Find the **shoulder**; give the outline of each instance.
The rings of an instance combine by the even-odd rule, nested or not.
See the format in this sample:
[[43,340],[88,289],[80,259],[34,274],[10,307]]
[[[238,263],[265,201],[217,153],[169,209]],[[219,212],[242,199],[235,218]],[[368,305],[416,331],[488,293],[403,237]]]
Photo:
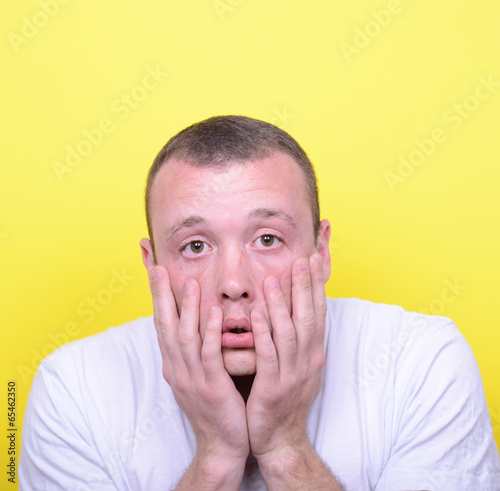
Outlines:
[[55,363],[58,359],[83,353],[97,353],[110,350],[114,353],[116,353],[132,349],[133,350],[141,349],[145,345],[149,345],[155,334],[153,319],[152,317],[142,317],[117,326],[111,327],[104,331],[66,344],[58,348],[44,359],[42,363],[47,364]]
[[[435,363],[436,359],[445,360],[461,358],[467,368],[476,367],[476,362],[468,344],[452,320],[444,316],[429,315],[408,311],[399,306],[372,302],[355,298],[328,299],[328,309],[326,331],[326,349],[335,353],[337,358],[341,357],[344,364],[350,371],[350,377],[363,386],[376,380],[380,382],[394,380],[396,376],[402,380],[407,372],[413,375],[423,370],[425,365],[429,366]],[[457,370],[462,368],[454,363],[449,369]]]
[[[176,403],[170,388],[163,378],[161,358],[152,317],[138,319],[89,337],[62,346],[42,361],[34,379],[24,417],[20,473],[24,482],[46,482],[47,476],[46,469],[52,465],[50,479],[61,483],[63,489],[73,489],[72,484],[102,478],[99,489],[130,489],[129,480],[132,475],[158,489],[160,479],[176,479],[189,464],[194,444],[187,420]],[[64,465],[54,468],[53,463],[62,460]],[[160,467],[165,462],[172,463],[166,467]]]
[[113,428],[113,432],[119,431],[120,424],[129,424],[138,411],[148,411],[155,405],[156,397],[163,397],[170,402],[170,391],[162,376],[162,362],[152,317],[138,319],[110,329],[98,334],[69,343],[57,349],[42,361],[35,376],[30,393],[31,405],[43,413],[50,404],[63,410],[59,417],[78,421],[81,414],[92,425],[97,421],[105,422],[108,429]]
[[118,326],[112,327],[102,332],[64,345],[53,352],[42,361],[38,370],[46,375],[56,375],[66,379],[69,383],[77,380],[82,381],[86,376],[92,379],[101,380],[105,373],[111,380],[110,375],[115,375],[124,381],[128,373],[136,377],[157,370],[161,373],[161,359],[156,339],[156,334],[152,316],[134,320]]
[[345,323],[347,322],[360,328],[365,328],[369,326],[376,326],[386,330],[406,324],[410,324],[420,328],[424,326],[432,326],[436,327],[440,325],[453,324],[452,320],[443,316],[423,314],[418,312],[408,311],[401,306],[374,302],[357,298],[327,298],[328,311],[327,316],[329,322],[338,323]]
[[444,316],[430,315],[409,311],[400,306],[373,302],[356,298],[328,298],[327,302],[328,306],[326,326],[328,335],[347,339],[352,338],[358,345],[362,340],[371,341],[375,340],[388,341],[394,341],[406,345],[410,341],[423,341],[435,335],[440,331],[445,335],[457,338],[461,337],[460,333],[452,320]]
[[[325,384],[317,407],[325,406],[330,414],[335,407],[342,423],[350,428],[357,427],[358,443],[354,443],[354,451],[367,456],[373,464],[371,479],[376,489],[470,489],[491,489],[488,485],[481,487],[477,483],[482,482],[489,483],[498,472],[498,454],[493,436],[480,373],[474,356],[467,342],[453,321],[446,317],[410,312],[398,306],[377,303],[356,299],[329,299],[325,341],[327,356],[325,367]],[[340,432],[335,419],[331,417],[330,425]]]

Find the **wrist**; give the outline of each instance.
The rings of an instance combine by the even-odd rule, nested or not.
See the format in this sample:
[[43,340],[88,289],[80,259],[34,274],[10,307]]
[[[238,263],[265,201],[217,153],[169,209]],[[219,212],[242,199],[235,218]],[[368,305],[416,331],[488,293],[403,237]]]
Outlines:
[[190,485],[187,489],[193,489],[221,491],[226,491],[239,490],[245,469],[246,457],[229,457],[223,454],[217,454],[213,452],[197,452],[191,464],[190,468],[192,476],[196,476],[195,481],[191,481]]
[[307,462],[310,452],[316,453],[308,441],[298,445],[285,445],[274,449],[264,454],[255,456],[261,472],[277,478],[293,474],[296,469],[302,466]]
[[266,485],[267,489],[274,490],[287,489],[301,491],[308,490],[308,491],[328,489],[332,491],[342,491],[342,487],[316,452],[308,440],[302,443],[288,446],[279,447],[268,453],[256,456],[261,473]]

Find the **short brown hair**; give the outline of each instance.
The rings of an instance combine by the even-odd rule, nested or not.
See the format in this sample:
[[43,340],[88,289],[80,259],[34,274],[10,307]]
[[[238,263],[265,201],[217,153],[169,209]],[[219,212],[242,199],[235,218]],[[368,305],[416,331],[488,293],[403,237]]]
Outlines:
[[222,168],[228,163],[256,161],[268,157],[276,152],[281,152],[292,157],[302,170],[306,184],[312,211],[314,238],[316,243],[320,221],[320,214],[317,181],[313,166],[306,153],[294,138],[281,129],[267,122],[243,116],[230,115],[213,117],[194,124],[179,132],[169,140],[157,155],[148,173],[145,195],[146,218],[150,239],[154,250],[152,223],[150,208],[151,193],[155,177],[163,165],[169,160],[174,158],[194,166],[210,166]]

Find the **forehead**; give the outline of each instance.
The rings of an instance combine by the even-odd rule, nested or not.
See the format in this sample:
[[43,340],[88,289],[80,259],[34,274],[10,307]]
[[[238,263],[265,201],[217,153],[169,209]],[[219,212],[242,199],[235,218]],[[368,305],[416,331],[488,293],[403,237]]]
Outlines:
[[312,224],[312,217],[304,175],[296,162],[287,154],[277,153],[257,161],[229,163],[222,168],[211,166],[200,167],[176,160],[168,161],[158,172],[153,185],[150,198],[151,215],[153,223],[162,226],[169,226],[172,222],[194,214],[206,216],[210,221],[219,222],[239,219],[257,208],[266,208],[278,210],[294,216],[299,222],[304,212]]

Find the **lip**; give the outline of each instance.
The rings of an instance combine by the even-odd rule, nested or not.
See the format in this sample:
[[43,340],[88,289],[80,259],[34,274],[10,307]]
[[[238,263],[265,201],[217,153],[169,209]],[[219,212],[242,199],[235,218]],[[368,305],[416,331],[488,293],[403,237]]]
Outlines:
[[[229,318],[224,320],[222,328],[222,335],[221,344],[223,348],[239,349],[250,348],[254,348],[254,336],[252,332],[251,324],[247,318]],[[236,333],[231,331],[237,329],[241,330],[244,332]]]
[[241,317],[243,318],[228,318],[223,321],[222,333],[227,333],[234,329],[241,329],[250,333],[252,330],[251,324],[247,318]]

